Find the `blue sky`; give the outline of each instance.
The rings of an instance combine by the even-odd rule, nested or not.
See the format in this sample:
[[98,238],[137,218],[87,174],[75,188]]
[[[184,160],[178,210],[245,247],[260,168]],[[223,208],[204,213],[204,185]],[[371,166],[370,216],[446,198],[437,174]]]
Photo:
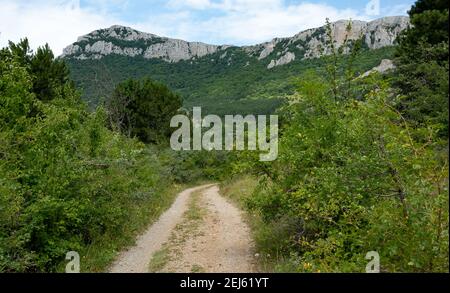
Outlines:
[[[107,4],[103,1],[81,0],[80,5],[85,8],[94,7],[102,9],[107,9],[111,12],[115,13],[121,17],[124,21],[132,22],[141,21],[146,21],[149,17],[164,13],[170,13],[177,8],[173,3],[181,4],[181,2],[185,2],[184,9],[189,10],[196,18],[204,20],[213,17],[223,15],[225,12],[218,7],[214,8],[205,6],[204,3],[219,3],[224,1],[211,0],[213,1],[173,1],[155,0],[111,1]],[[331,0],[315,1],[287,0],[282,2],[284,7],[295,5],[308,2],[318,4],[325,4],[340,9],[352,9],[364,11],[366,6],[370,1],[358,0]],[[401,0],[380,0],[380,16],[390,15],[388,14],[394,10],[404,15],[406,11],[415,1]],[[278,1],[267,1],[270,2],[280,2]],[[183,7],[182,4],[177,7]]]
[[332,21],[343,19],[356,19],[369,21],[384,16],[405,15],[415,0],[324,0],[320,1],[282,0],[125,0],[0,0],[0,46],[6,45],[8,40],[17,41],[26,35],[34,48],[48,42],[58,56],[64,47],[76,41],[77,37],[88,33],[96,29],[108,27],[115,24],[125,25],[144,31],[170,37],[215,44],[224,44],[245,45],[259,43],[277,37],[291,36],[302,30],[323,25],[327,16]]

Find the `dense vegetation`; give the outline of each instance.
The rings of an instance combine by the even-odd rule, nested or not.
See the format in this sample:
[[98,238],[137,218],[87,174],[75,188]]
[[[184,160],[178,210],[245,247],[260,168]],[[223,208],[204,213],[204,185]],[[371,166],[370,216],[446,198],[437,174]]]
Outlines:
[[[235,163],[235,169],[251,171],[258,179],[259,183],[251,196],[246,196],[244,201],[249,210],[262,221],[255,229],[257,245],[262,254],[273,256],[269,261],[275,270],[301,272],[365,272],[366,252],[375,251],[380,255],[382,272],[448,272],[449,225],[448,196],[448,108],[448,9],[436,2],[420,0],[410,12],[414,23],[422,22],[425,26],[414,26],[405,32],[396,53],[399,70],[387,76],[372,75],[366,78],[356,78],[351,66],[351,58],[340,62],[338,50],[323,60],[328,63],[326,76],[314,71],[304,74],[297,86],[296,94],[289,97],[289,103],[279,111],[282,118],[279,158],[273,164],[259,163],[253,153],[244,153]],[[434,29],[436,17],[442,22]]]
[[[295,62],[270,70],[262,63],[234,48],[228,48],[227,59],[216,55],[172,64],[159,60],[109,56],[99,60],[68,60],[75,83],[70,80],[68,66],[55,58],[47,45],[32,53],[26,40],[0,50],[0,272],[35,272],[62,271],[65,253],[73,249],[81,253],[83,271],[103,271],[121,249],[132,242],[137,233],[172,202],[175,185],[203,180],[224,180],[235,174],[238,178],[224,188],[225,193],[245,206],[250,213],[257,249],[261,253],[265,270],[301,272],[364,272],[366,265],[366,252],[377,251],[381,258],[381,270],[389,272],[448,272],[449,235],[448,178],[448,12],[445,1],[418,0],[409,13],[414,26],[402,34],[397,47],[369,51],[356,42],[349,45],[352,49],[349,55],[334,47],[330,26],[325,29],[332,55],[318,59]],[[184,107],[199,105],[216,114],[256,114],[277,111],[280,117],[279,157],[275,162],[261,163],[257,152],[174,152],[165,146],[169,134],[168,121],[181,105],[180,95],[184,98]],[[387,75],[372,74],[362,79],[360,74],[379,64],[380,59],[394,56],[398,68]],[[79,86],[90,105],[89,110],[74,85]]]
[[[93,112],[89,111],[70,81],[64,63],[55,59],[47,46],[39,49],[33,55],[26,40],[1,50],[0,69],[0,272],[36,272],[59,271],[64,269],[62,263],[68,250],[78,251],[82,257],[81,267],[83,271],[101,271],[113,260],[117,252],[125,245],[132,243],[137,233],[160,214],[172,201],[175,191],[172,187],[174,183],[193,182],[201,178],[215,178],[213,165],[221,162],[220,153],[213,162],[202,153],[176,153],[157,146],[145,145],[136,138],[131,138],[109,129],[108,113],[102,107]],[[161,89],[158,98],[177,98],[164,87],[146,80],[149,89]],[[173,102],[162,99],[168,104],[159,104],[164,113],[164,105],[173,110]],[[149,129],[159,134],[159,128]],[[159,113],[156,108],[152,110],[155,115]]]
[[158,143],[167,142],[171,134],[170,121],[173,116],[177,114],[182,105],[180,97],[172,92],[164,85],[153,81],[147,78],[143,80],[128,80],[122,83],[118,84],[106,105],[111,125],[115,129],[129,137],[136,137],[145,143]]
[[[157,59],[145,59],[141,57],[128,57],[116,55],[110,55],[98,60],[78,60],[70,59],[66,60],[71,70],[71,75],[77,86],[83,90],[83,98],[93,107],[106,101],[117,84],[128,78],[137,78],[150,77],[167,85],[182,96],[185,108],[190,109],[194,106],[202,106],[205,113],[213,113],[218,115],[229,114],[262,114],[273,113],[281,104],[285,96],[293,93],[295,89],[295,81],[301,73],[314,68],[324,68],[324,63],[322,59],[298,60],[283,66],[267,69],[268,60],[259,61],[255,56],[250,56],[239,48],[227,48],[225,57],[221,58],[224,53],[220,52],[197,59],[172,63]],[[362,50],[355,60],[355,70],[362,73],[378,65],[382,59],[392,58],[394,50],[391,46],[376,50]]]
[[396,53],[396,61],[398,68],[395,83],[400,92],[404,96],[398,104],[400,109],[409,121],[422,126],[431,124],[439,128],[440,135],[448,138],[448,114],[448,106],[449,84],[448,80],[449,64],[449,27],[448,2],[441,1],[418,1],[412,8],[410,12],[412,28],[404,32],[400,39],[400,44]]

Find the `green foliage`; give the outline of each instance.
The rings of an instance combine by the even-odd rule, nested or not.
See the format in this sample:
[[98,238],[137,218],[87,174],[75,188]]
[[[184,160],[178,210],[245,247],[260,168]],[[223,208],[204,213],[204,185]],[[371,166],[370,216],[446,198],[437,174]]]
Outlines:
[[130,137],[136,136],[145,143],[157,143],[168,139],[171,133],[170,120],[182,106],[181,100],[178,95],[173,93],[163,84],[156,83],[149,79],[145,79],[141,81],[133,80],[128,80],[118,85],[112,95],[111,99],[108,101],[107,106],[112,127],[117,130]]
[[[263,255],[272,255],[277,270],[303,272],[364,272],[366,264],[365,256],[368,251],[377,251],[380,255],[382,272],[448,272],[449,219],[448,202],[448,163],[447,142],[441,138],[442,125],[448,127],[448,122],[417,124],[408,119],[397,109],[398,101],[390,79],[373,74],[366,78],[354,78],[353,64],[356,54],[351,54],[342,62],[342,51],[332,47],[333,54],[327,57],[327,74],[323,76],[311,71],[304,74],[298,83],[297,93],[288,98],[288,103],[279,111],[281,123],[278,160],[270,164],[258,162],[253,153],[245,153],[234,163],[237,173],[247,170],[260,177],[261,181],[251,197],[246,199],[247,207],[264,221],[257,230],[257,245]],[[431,92],[438,96],[448,94],[448,83],[443,82]],[[428,72],[429,79],[439,70]],[[439,83],[440,77],[433,77],[434,82]]]
[[31,75],[35,78],[33,82],[33,91],[38,99],[45,101],[54,99],[58,95],[57,91],[59,91],[61,86],[69,84],[69,71],[65,63],[60,60],[55,60],[54,56],[48,45],[44,45],[46,46],[38,48],[36,54],[32,56],[30,65],[31,71]]
[[66,86],[73,86],[69,79],[69,69],[63,61],[55,59],[53,53],[47,44],[43,47],[39,47],[36,53],[32,53],[27,39],[23,39],[17,44],[10,42],[9,47],[1,50],[0,55],[1,59],[9,59],[14,58],[22,67],[26,68],[32,80],[33,87],[32,88],[37,99],[44,101],[50,101],[59,96],[61,92],[65,92],[61,89]]
[[[62,271],[65,253],[73,249],[82,253],[82,271],[101,271],[110,263],[119,249],[133,241],[135,235],[172,202],[166,188],[174,183],[225,179],[232,173],[240,175],[242,180],[227,187],[225,193],[250,209],[257,248],[264,262],[274,260],[276,270],[298,272],[363,272],[366,264],[365,253],[375,250],[380,254],[382,272],[448,272],[448,143],[446,139],[448,127],[448,40],[448,11],[440,1],[420,0],[411,10],[413,27],[402,36],[397,52],[398,72],[385,78],[375,74],[363,79],[356,77],[394,54],[394,48],[366,51],[360,42],[347,42],[351,53],[344,56],[342,48],[334,48],[329,27],[320,34],[328,34],[332,54],[325,58],[297,61],[268,71],[265,64],[235,48],[198,59],[175,63],[112,55],[99,60],[68,60],[74,78],[92,107],[101,104],[101,97],[106,99],[106,111],[101,107],[89,112],[68,79],[66,67],[45,46],[32,55],[26,40],[0,51],[0,271],[9,272]],[[225,114],[270,114],[286,100],[279,112],[280,118],[279,158],[274,163],[259,162],[257,152],[175,152],[160,146],[145,145],[132,136],[147,142],[160,142],[169,135],[168,121],[181,105],[178,95],[184,96],[184,107],[203,106],[204,113]],[[251,177],[242,177],[243,172],[250,172],[259,177],[259,184]],[[157,82],[166,82],[175,93]],[[153,78],[134,81],[143,77]]]
[[[347,37],[344,40],[342,45],[337,49],[335,43],[333,36],[333,32],[330,21],[327,19],[325,28],[327,37],[326,42],[326,46],[331,50],[331,55],[322,57],[327,61],[326,71],[329,80],[328,81],[331,85],[331,92],[334,99],[336,101],[349,98],[352,80],[355,79],[354,65],[355,59],[362,47],[363,38],[361,38],[355,42],[351,42]],[[350,34],[352,30],[351,22],[349,22],[346,28],[346,36]],[[344,50],[348,50],[349,54],[344,56]]]
[[[85,60],[67,59],[66,61],[70,67],[72,78],[83,93],[83,97],[93,109],[99,104],[108,100],[117,84],[129,78],[138,79],[149,77],[154,80],[167,84],[169,88],[182,96],[185,109],[189,109],[195,106],[202,106],[204,113],[211,113],[219,115],[232,114],[266,114],[273,113],[282,103],[285,96],[294,93],[296,81],[299,75],[306,71],[313,69],[319,72],[325,72],[323,59],[298,60],[283,66],[275,67],[268,71],[267,66],[271,58],[260,61],[254,56],[250,56],[238,48],[232,47],[226,50],[226,56],[223,51],[196,59],[171,63],[157,59],[145,59],[141,56],[131,57],[115,55],[110,55],[98,60]],[[378,65],[382,59],[392,58],[394,50],[391,46],[376,50],[361,50],[355,59],[354,66],[357,72],[362,73]]]
[[234,159],[234,156],[230,153],[226,151],[180,151],[174,151],[170,149],[166,149],[161,152],[160,158],[164,165],[167,166],[168,174],[175,182],[180,183],[203,181],[222,180],[228,177],[231,172],[230,167],[231,163]]
[[443,0],[419,0],[415,2],[415,3],[411,8],[408,15],[412,16],[423,13],[426,11],[434,10],[438,10],[442,11],[448,9],[448,5],[447,1]]
[[398,66],[395,79],[395,84],[398,88],[402,97],[398,102],[397,106],[411,122],[421,125],[432,125],[440,128],[440,136],[448,137],[448,131],[449,71],[448,55],[449,49],[449,26],[448,22],[449,12],[446,1],[436,1],[418,0],[410,12],[412,27],[405,31],[399,39],[399,44],[396,54],[396,62]]
[[[220,167],[226,165],[228,158],[226,154],[201,152],[179,153],[157,146],[146,145],[107,128],[110,113],[100,107],[90,113],[69,82],[48,78],[49,71],[40,65],[61,64],[51,58],[52,54],[47,48],[39,49],[36,55],[29,54],[27,42],[23,41],[1,51],[0,68],[0,272],[44,272],[63,271],[66,252],[74,250],[81,254],[81,271],[103,271],[115,257],[117,252],[125,246],[132,244],[135,237],[150,221],[156,219],[166,207],[170,205],[176,193],[171,187],[174,182],[181,183],[207,179],[216,179],[221,176]],[[141,119],[134,130],[137,136],[142,132],[149,137],[168,134],[168,121],[181,105],[179,98],[162,85],[148,80],[127,82],[119,86],[116,95],[129,94],[133,98],[130,109],[134,121]],[[34,61],[37,71],[30,70]]]
[[[174,194],[167,194],[166,189],[174,180],[169,171],[168,162],[162,159],[162,151],[155,147],[147,146],[136,140],[127,138],[106,128],[107,120],[106,112],[101,108],[94,112],[88,112],[75,90],[68,84],[55,84],[40,71],[30,76],[30,70],[20,60],[24,55],[15,56],[9,52],[0,59],[0,272],[38,272],[59,271],[64,269],[63,263],[67,251],[76,250],[82,255],[81,266],[83,271],[102,271],[113,259],[117,250],[130,243],[138,232],[151,220],[156,218],[171,202]],[[34,88],[36,80],[43,80],[42,88],[49,88],[54,95],[51,100],[37,98]]]
[[[386,84],[376,78],[377,89],[368,93],[364,101],[348,100],[335,103],[328,94],[331,89],[318,91],[313,94],[310,89],[323,82],[316,78],[302,87],[298,95],[285,110],[291,115],[290,122],[283,130],[280,142],[280,154],[276,163],[264,168],[265,180],[260,189],[248,202],[250,209],[258,211],[269,226],[281,228],[278,240],[271,249],[264,245],[272,254],[283,252],[287,255],[293,254],[292,260],[296,271],[365,271],[365,253],[374,250],[380,253],[382,271],[448,271],[448,187],[445,181],[448,170],[448,157],[444,154],[436,154],[435,150],[440,144],[433,129],[410,129],[401,115],[388,102],[389,91]],[[430,140],[425,144],[413,141],[413,131],[426,132]]]

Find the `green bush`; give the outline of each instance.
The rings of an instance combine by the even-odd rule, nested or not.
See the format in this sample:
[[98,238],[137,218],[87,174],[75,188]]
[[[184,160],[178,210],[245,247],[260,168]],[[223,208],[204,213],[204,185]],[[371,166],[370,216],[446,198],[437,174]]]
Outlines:
[[[448,169],[448,155],[439,151],[442,142],[437,135],[438,130],[431,127],[424,129],[411,128],[402,116],[389,102],[390,92],[387,84],[377,77],[372,78],[375,88],[366,95],[363,102],[352,99],[337,101],[332,100],[323,80],[316,77],[309,81],[305,79],[299,91],[284,112],[289,122],[282,130],[278,162],[264,168],[266,181],[248,202],[250,209],[258,211],[269,226],[281,228],[285,226],[276,223],[290,223],[291,233],[285,233],[285,247],[279,247],[283,240],[282,233],[272,248],[263,245],[267,250],[285,251],[284,255],[290,257],[296,271],[365,271],[365,253],[375,250],[380,254],[382,271],[448,271],[448,186],[446,181]],[[429,140],[425,143],[413,140],[414,132],[426,133]]]
[[118,84],[107,104],[107,108],[112,128],[130,137],[136,137],[145,143],[158,143],[167,142],[171,134],[170,121],[173,116],[177,114],[182,105],[181,98],[164,85],[146,78],[142,80],[128,80],[122,83]]
[[403,97],[397,101],[397,107],[411,123],[422,126],[431,124],[440,128],[439,132],[440,136],[448,138],[449,124],[448,116],[449,96],[449,11],[447,2],[440,0],[436,1],[418,0],[409,12],[412,26],[403,32],[399,39],[399,45],[396,50],[395,61],[398,68],[395,73],[395,85]]
[[[133,239],[137,231],[167,205],[171,197],[164,198],[165,190],[172,182],[172,177],[166,173],[159,156],[159,151],[107,129],[106,112],[101,108],[91,113],[86,110],[77,93],[70,85],[65,83],[53,85],[52,92],[56,95],[51,99],[38,99],[33,89],[34,78],[15,56],[0,59],[0,272],[43,272],[61,270],[60,264],[68,251],[74,250],[94,258],[82,260],[82,270],[100,270],[114,258],[114,251]],[[109,240],[114,239],[112,247],[103,248],[101,253],[110,252],[100,266],[90,250]]]
[[[264,254],[276,255],[277,269],[302,272],[364,272],[366,264],[366,253],[373,251],[379,252],[382,272],[448,272],[449,219],[448,202],[448,143],[441,133],[449,127],[445,115],[436,105],[448,104],[448,76],[441,73],[448,71],[448,49],[445,54],[440,43],[431,46],[433,52],[447,55],[441,67],[432,62],[423,67],[423,62],[412,59],[398,71],[404,76],[381,77],[375,73],[366,78],[358,77],[353,68],[358,47],[354,47],[348,57],[342,57],[342,51],[334,47],[331,28],[328,24],[327,32],[332,54],[324,59],[327,64],[325,78],[314,72],[308,72],[302,76],[296,94],[288,98],[288,103],[280,112],[281,134],[278,160],[271,164],[256,162],[252,154],[244,154],[237,166],[253,172],[263,179],[253,196],[247,199],[247,205],[253,213],[258,213],[265,224],[257,240]],[[398,90],[394,86],[411,80],[416,86],[402,88],[403,94],[412,99],[407,110],[401,106],[405,96],[396,94]],[[414,50],[424,55],[430,53],[427,46],[413,46]],[[416,33],[413,29],[406,33],[406,40]],[[448,25],[439,36],[448,36]],[[400,49],[404,50],[408,43],[404,40]],[[435,103],[444,98],[446,103]],[[448,17],[448,9],[442,15]]]

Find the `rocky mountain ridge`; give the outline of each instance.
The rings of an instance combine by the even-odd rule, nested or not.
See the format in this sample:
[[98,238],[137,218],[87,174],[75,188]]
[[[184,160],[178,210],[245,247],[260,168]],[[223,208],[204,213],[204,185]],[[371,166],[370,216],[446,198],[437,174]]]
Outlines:
[[[219,46],[196,42],[191,42],[163,37],[148,33],[138,31],[128,27],[118,26],[113,26],[109,28],[97,30],[79,38],[75,43],[65,48],[61,57],[80,60],[93,59],[100,59],[111,54],[122,55],[132,57],[141,56],[146,59],[159,59],[173,63],[188,60],[194,62],[199,58],[222,51],[221,58],[227,57],[227,50],[231,47],[240,49],[249,56],[266,63],[268,69],[287,64],[296,60],[315,58],[331,52],[327,45],[327,36],[325,26],[306,30],[301,32],[290,38],[276,38],[271,41],[256,45],[239,47],[226,45]],[[363,46],[369,49],[375,49],[394,45],[399,34],[409,26],[409,18],[404,16],[383,17],[370,22],[354,20],[350,21],[341,20],[331,24],[332,34],[336,47],[341,47],[346,39],[352,41],[362,39]],[[350,22],[352,31],[346,30]]]

